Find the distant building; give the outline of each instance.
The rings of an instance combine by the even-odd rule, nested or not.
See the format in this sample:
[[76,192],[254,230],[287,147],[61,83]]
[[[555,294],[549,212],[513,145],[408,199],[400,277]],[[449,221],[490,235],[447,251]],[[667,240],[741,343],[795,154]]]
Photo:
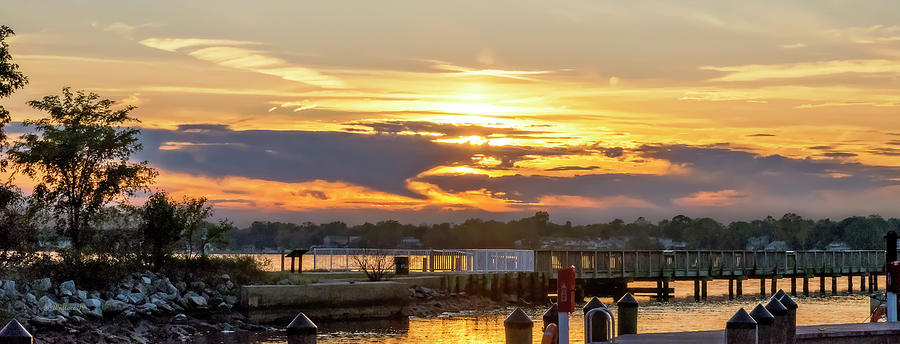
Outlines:
[[845,242],[839,241],[835,241],[828,244],[825,249],[828,251],[839,251],[850,250],[851,248]]
[[359,236],[333,235],[328,235],[323,238],[323,247],[347,247],[359,242],[362,238]]
[[788,245],[783,241],[774,241],[765,246],[765,250],[770,251],[787,251],[788,249]]
[[421,248],[423,245],[421,241],[417,238],[413,237],[403,237],[400,242],[400,246],[404,248]]

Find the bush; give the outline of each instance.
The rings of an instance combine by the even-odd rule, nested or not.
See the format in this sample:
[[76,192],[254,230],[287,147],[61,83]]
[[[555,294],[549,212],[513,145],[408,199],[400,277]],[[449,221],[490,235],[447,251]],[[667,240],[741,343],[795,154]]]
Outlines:
[[209,282],[216,282],[222,274],[229,274],[233,282],[237,284],[246,284],[263,279],[266,273],[261,269],[262,263],[250,256],[197,256],[193,257],[175,256],[160,269],[160,273],[172,279],[191,280],[201,280]]

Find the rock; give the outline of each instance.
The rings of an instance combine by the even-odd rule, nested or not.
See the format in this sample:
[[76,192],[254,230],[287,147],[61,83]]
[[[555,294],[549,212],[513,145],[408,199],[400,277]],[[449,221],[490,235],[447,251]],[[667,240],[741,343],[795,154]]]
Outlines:
[[48,290],[52,287],[51,280],[50,278],[45,278],[37,280],[36,280],[32,282],[32,289],[39,292],[44,292]]
[[195,281],[190,284],[192,290],[196,290],[198,291],[202,290],[206,288],[206,284],[204,282],[200,281]]
[[62,316],[58,315],[51,317],[45,317],[41,316],[35,317],[29,320],[29,322],[37,326],[44,326],[48,327],[53,326],[58,326],[62,325],[66,322],[66,318]]
[[178,281],[175,285],[180,293],[184,293],[186,291],[187,287],[184,281]]
[[290,279],[285,278],[285,279],[280,280],[276,283],[279,285],[290,285],[291,283]]
[[76,289],[74,281],[70,280],[64,282],[60,284],[59,288],[58,295],[63,296],[72,296],[76,295],[76,293],[77,289]]
[[153,303],[147,302],[137,308],[141,311],[146,315],[148,315],[159,312],[158,306],[157,305]]
[[153,304],[157,306],[157,307],[160,311],[164,311],[170,313],[174,313],[175,309],[167,303],[164,301],[158,299],[154,299]]
[[120,313],[126,310],[130,306],[124,302],[116,300],[108,300],[104,302],[101,309],[103,314],[112,315]]
[[193,292],[189,292],[189,293],[185,295],[182,299],[182,303],[186,306],[196,308],[203,308],[207,307],[207,302],[206,298],[197,294]]
[[187,320],[187,316],[185,314],[181,313],[179,313],[174,316],[172,320],[174,322],[183,322]]
[[150,278],[146,276],[142,276],[141,279],[142,283],[148,285],[152,284],[151,283],[151,278]]
[[127,296],[127,300],[129,303],[137,305],[138,304],[143,303],[145,296],[144,294],[135,292],[137,293],[129,293]]
[[57,303],[45,295],[40,298],[37,303],[41,312],[45,314],[51,314],[57,308]]
[[31,293],[26,293],[25,298],[26,302],[29,304],[34,305],[37,303],[37,299],[36,296]]
[[231,295],[226,295],[224,298],[225,302],[231,305],[232,305],[236,304],[239,300],[239,298],[235,296]]
[[225,274],[221,275],[221,277],[223,280],[230,280],[231,278],[229,274]]
[[101,300],[93,298],[89,299],[86,299],[84,302],[85,307],[87,308],[85,313],[91,316],[98,317],[98,318],[103,316],[103,312],[102,307],[103,304]]
[[9,280],[4,280],[2,286],[2,288],[7,295],[17,295],[18,293],[15,281]]
[[76,293],[77,298],[82,301],[87,299],[87,292],[82,290],[77,290]]

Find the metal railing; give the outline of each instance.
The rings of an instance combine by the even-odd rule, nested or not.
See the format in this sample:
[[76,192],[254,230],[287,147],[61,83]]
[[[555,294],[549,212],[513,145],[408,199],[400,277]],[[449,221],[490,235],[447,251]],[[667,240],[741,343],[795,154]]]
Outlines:
[[528,250],[498,250],[486,249],[444,250],[414,250],[392,249],[340,248],[313,248],[306,256],[312,256],[314,271],[360,271],[359,262],[374,257],[388,257],[392,263],[394,257],[409,257],[410,271],[417,272],[497,272],[534,271],[534,251]]
[[553,272],[571,265],[575,266],[580,278],[640,278],[663,277],[702,277],[753,276],[803,275],[877,273],[883,272],[885,258],[885,250],[807,251],[689,251],[685,250],[649,251],[601,251],[597,250],[567,251],[535,250],[535,272]]

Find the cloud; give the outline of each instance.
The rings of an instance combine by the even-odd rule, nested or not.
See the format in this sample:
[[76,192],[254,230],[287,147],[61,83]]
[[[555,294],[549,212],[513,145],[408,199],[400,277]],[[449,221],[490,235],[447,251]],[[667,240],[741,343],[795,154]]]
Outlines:
[[753,137],[773,137],[777,135],[765,133],[758,133],[756,134],[751,134],[746,136]]
[[310,68],[292,65],[282,59],[266,55],[259,51],[229,46],[203,47],[188,54],[198,59],[215,63],[227,67],[255,72],[280,77],[284,79],[327,88],[338,88],[344,85],[338,78],[322,74]]
[[834,158],[846,158],[858,156],[859,155],[855,153],[841,152],[828,152],[823,154],[824,156]]
[[416,197],[407,187],[406,180],[437,166],[470,160],[471,152],[461,145],[439,144],[417,136],[365,135],[335,132],[285,131],[263,130],[234,131],[223,125],[182,125],[177,130],[143,129],[144,149],[137,157],[151,161],[154,166],[181,173],[188,173],[218,178],[232,176],[291,183],[305,182],[317,180],[346,182],[378,190]]
[[539,198],[535,206],[542,207],[582,208],[610,209],[621,208],[656,208],[655,205],[647,201],[623,195],[596,198],[580,196],[564,195],[546,195]]
[[814,62],[807,62],[784,64],[752,65],[730,66],[722,67],[708,66],[700,67],[701,70],[724,72],[726,74],[710,81],[728,81],[732,82],[795,78],[805,78],[849,73],[868,74],[883,74],[893,76],[900,75],[900,61],[894,60],[872,59],[868,60],[859,59],[855,60],[841,60]]
[[539,137],[544,134],[553,133],[549,131],[519,129],[510,127],[498,127],[467,124],[440,123],[428,121],[401,121],[383,121],[353,122],[345,123],[346,125],[356,127],[365,127],[370,128],[377,133],[393,134],[404,133],[427,134],[433,134],[452,137],[458,137],[479,136],[483,137],[498,136],[520,138],[532,138]]
[[802,48],[807,46],[803,43],[795,43],[791,44],[782,44],[778,46],[784,49],[797,49]]
[[190,38],[148,38],[137,42],[140,44],[148,47],[176,53],[179,49],[195,47],[212,46],[231,46],[254,45],[261,44],[257,42],[233,40],[210,39]]
[[557,167],[545,169],[545,171],[588,171],[592,170],[597,169],[600,167],[598,166],[560,166],[558,167]]
[[711,191],[702,191],[694,193],[684,197],[678,198],[673,200],[674,204],[684,207],[705,207],[728,206],[734,205],[739,200],[747,197],[747,195],[743,194],[736,190],[732,190]]
[[829,30],[825,33],[832,35],[836,38],[860,44],[887,44],[900,41],[900,26],[871,25],[862,27],[851,27],[840,29]]

